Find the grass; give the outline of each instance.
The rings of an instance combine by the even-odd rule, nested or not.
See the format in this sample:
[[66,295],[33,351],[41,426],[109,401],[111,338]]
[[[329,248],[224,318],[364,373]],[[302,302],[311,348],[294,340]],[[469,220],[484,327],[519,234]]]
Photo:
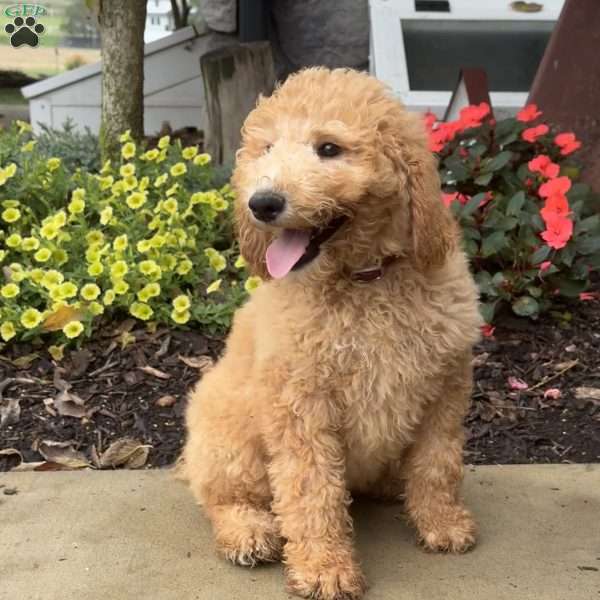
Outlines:
[[0,105],[14,105],[27,104],[27,102],[22,95],[18,88],[0,88]]

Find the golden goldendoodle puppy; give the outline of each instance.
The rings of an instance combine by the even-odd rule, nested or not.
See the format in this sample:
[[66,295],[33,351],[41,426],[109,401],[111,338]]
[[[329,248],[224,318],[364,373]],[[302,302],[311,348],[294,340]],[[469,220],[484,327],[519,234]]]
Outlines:
[[477,294],[453,219],[441,201],[436,161],[428,148],[420,116],[408,113],[375,78],[351,70],[311,68],[292,76],[268,98],[262,98],[243,126],[243,142],[235,168],[236,214],[241,251],[253,271],[270,277],[237,313],[223,357],[191,393],[187,417],[188,437],[183,456],[184,474],[214,528],[218,552],[240,566],[283,558],[289,589],[301,596],[328,600],[360,598],[366,586],[353,550],[350,492],[402,500],[423,544],[429,549],[463,552],[474,543],[476,526],[458,494],[463,472],[463,422],[471,390],[471,349],[480,331]]

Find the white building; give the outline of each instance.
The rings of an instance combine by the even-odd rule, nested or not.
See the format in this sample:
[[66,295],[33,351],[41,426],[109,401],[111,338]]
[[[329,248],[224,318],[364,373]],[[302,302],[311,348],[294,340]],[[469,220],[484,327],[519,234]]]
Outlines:
[[144,35],[144,39],[145,43],[153,42],[170,34],[174,29],[174,24],[171,4],[170,0],[148,0],[147,5],[147,14]]
[[[204,89],[200,66],[200,57],[210,51],[231,43],[229,37],[201,34],[191,25],[145,46],[144,75],[144,112],[145,134],[150,135],[159,131],[163,122],[168,121],[174,129],[186,126],[194,126],[207,131],[207,116]],[[29,101],[30,119],[35,132],[40,132],[40,123],[59,129],[69,117],[82,129],[88,126],[94,134],[99,131],[101,116],[101,62],[68,71],[22,88],[23,95]]]

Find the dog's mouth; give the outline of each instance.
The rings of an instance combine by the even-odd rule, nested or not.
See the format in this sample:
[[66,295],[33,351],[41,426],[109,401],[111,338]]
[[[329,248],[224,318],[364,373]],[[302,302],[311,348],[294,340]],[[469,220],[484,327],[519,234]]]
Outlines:
[[271,276],[277,279],[285,277],[290,271],[300,269],[314,260],[319,254],[321,245],[332,237],[342,226],[347,220],[347,216],[343,215],[334,218],[324,227],[309,229],[284,229],[271,243],[267,249],[266,254],[267,268]]

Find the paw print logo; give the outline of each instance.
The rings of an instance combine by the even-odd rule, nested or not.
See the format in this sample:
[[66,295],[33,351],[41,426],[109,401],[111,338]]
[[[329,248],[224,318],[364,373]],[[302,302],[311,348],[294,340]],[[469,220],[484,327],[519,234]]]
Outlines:
[[39,42],[39,35],[45,31],[45,27],[41,24],[37,23],[35,18],[30,16],[25,19],[17,15],[12,22],[5,26],[6,33],[10,35],[10,42],[12,46],[16,48],[25,44],[35,48]]

